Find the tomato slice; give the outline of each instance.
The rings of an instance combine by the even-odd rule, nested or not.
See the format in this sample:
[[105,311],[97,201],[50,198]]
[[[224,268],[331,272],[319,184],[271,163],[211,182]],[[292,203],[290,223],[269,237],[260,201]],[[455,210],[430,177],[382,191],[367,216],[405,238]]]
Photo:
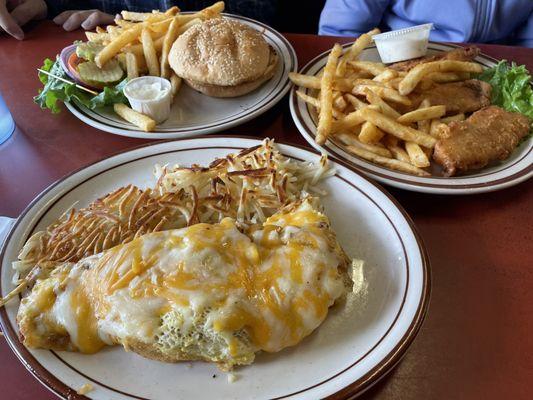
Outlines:
[[83,60],[79,58],[75,52],[73,52],[68,59],[67,64],[70,73],[71,73],[77,78],[75,79],[81,80],[77,68],[80,63],[84,61]]
[[67,61],[67,67],[69,72],[77,83],[82,85],[87,88],[100,91],[103,87],[98,87],[94,85],[90,85],[84,82],[78,72],[78,65],[86,61],[81,58],[80,59],[74,51],[69,57]]

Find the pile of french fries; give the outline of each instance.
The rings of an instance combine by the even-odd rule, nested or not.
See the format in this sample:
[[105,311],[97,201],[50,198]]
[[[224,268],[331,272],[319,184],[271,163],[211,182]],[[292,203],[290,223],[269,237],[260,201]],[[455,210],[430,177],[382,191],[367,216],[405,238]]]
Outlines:
[[[110,60],[116,58],[127,73],[127,78],[132,79],[143,75],[160,76],[170,80],[173,98],[177,93],[181,85],[181,79],[171,69],[168,62],[168,55],[175,40],[191,27],[206,20],[219,17],[224,9],[224,2],[220,1],[198,12],[181,14],[178,7],[172,7],[164,12],[156,10],[150,13],[144,13],[125,11],[121,12],[122,19],[115,19],[115,25],[110,25],[105,28],[97,27],[95,32],[86,32],[87,41],[104,44],[104,49],[95,57],[95,62],[99,68]],[[151,118],[135,111],[123,104],[115,104],[114,111],[124,119],[145,131],[152,131],[155,127],[155,123]]]
[[290,80],[301,89],[296,92],[300,99],[312,106],[317,112],[316,142],[322,146],[328,139],[338,144],[349,153],[385,167],[420,176],[430,176],[428,169],[434,147],[438,139],[446,134],[447,124],[454,120],[464,120],[466,115],[460,114],[445,117],[447,108],[443,105],[430,105],[428,99],[423,99],[419,107],[409,112],[401,112],[413,103],[408,96],[416,88],[428,88],[435,84],[470,79],[470,73],[482,72],[482,66],[474,62],[443,60],[418,64],[408,72],[394,70],[381,63],[358,60],[362,51],[372,43],[372,36],[380,32],[376,28],[358,38],[346,51],[337,43],[330,52],[325,66],[317,76],[289,73]]

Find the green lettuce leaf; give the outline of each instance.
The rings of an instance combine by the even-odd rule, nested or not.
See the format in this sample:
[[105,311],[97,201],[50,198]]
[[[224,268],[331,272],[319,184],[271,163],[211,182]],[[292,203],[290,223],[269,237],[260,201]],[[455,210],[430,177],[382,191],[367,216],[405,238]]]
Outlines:
[[[44,86],[34,98],[34,101],[43,109],[50,109],[52,113],[57,113],[61,111],[59,103],[67,101],[77,101],[88,108],[93,109],[100,107],[112,105],[115,103],[122,103],[129,104],[123,92],[123,89],[128,80],[125,79],[115,86],[107,86],[99,95],[95,96],[82,90],[71,84],[59,80],[39,72],[39,78]],[[45,60],[42,69],[54,75],[72,81],[63,69],[58,58],[56,60],[48,59]]]
[[531,76],[525,66],[518,66],[513,62],[510,66],[506,60],[501,60],[496,66],[486,70],[479,75],[478,79],[488,82],[492,85],[492,94],[491,103],[501,107],[508,111],[520,113],[526,115],[533,120],[533,90],[531,84]]

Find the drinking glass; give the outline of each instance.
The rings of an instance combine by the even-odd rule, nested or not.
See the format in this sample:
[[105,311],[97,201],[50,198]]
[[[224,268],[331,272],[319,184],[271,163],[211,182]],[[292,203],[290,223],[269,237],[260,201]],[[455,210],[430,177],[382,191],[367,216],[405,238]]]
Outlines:
[[0,144],[4,143],[12,134],[14,130],[15,126],[14,120],[0,93]]

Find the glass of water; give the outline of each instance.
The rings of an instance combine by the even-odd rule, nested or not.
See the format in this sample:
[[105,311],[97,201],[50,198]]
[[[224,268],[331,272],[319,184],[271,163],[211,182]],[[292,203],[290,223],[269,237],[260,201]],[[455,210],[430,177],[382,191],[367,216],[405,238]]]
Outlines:
[[0,93],[0,144],[4,143],[12,134],[14,132],[15,124],[11,114]]

